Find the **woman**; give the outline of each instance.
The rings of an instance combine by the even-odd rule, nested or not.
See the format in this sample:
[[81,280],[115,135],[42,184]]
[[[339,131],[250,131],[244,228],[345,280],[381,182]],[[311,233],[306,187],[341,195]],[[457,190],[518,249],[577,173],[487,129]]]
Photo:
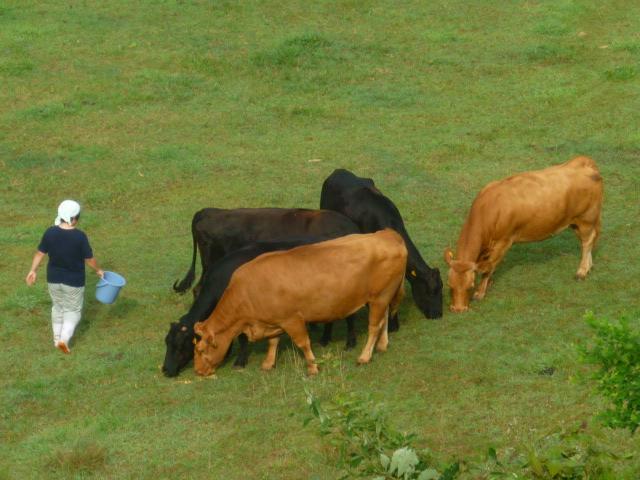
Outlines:
[[33,259],[31,269],[26,278],[26,282],[30,286],[36,282],[37,276],[36,271],[45,255],[49,255],[47,270],[48,289],[52,300],[52,322],[54,341],[54,345],[64,353],[70,353],[69,342],[77,325],[80,321],[84,297],[85,277],[85,263],[91,267],[99,276],[104,277],[104,272],[95,259],[86,234],[76,228],[80,215],[80,205],[72,200],[65,200],[60,204],[54,226],[48,228],[44,234]]

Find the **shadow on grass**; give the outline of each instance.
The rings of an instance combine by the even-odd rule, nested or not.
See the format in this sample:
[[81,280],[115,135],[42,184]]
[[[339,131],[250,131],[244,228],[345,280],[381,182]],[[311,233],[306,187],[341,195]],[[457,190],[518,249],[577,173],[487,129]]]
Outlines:
[[93,295],[89,301],[86,300],[87,296],[85,298],[85,304],[82,315],[82,318],[75,331],[74,338],[76,340],[84,338],[91,329],[94,323],[104,321],[110,319],[123,319],[130,318],[131,313],[139,308],[140,302],[129,298],[119,298],[112,304],[103,304],[97,301]]
[[[555,262],[561,256],[565,255],[571,256],[574,260],[575,268],[566,272],[555,272],[559,275],[565,275],[568,279],[572,279],[580,264],[582,252],[580,243],[575,233],[569,227],[556,235],[540,242],[514,244],[497,267],[493,276],[494,281],[500,281],[500,278],[508,273],[513,269],[521,271],[522,275],[526,275],[527,269]],[[594,258],[594,264],[597,264],[597,247],[592,254]]]

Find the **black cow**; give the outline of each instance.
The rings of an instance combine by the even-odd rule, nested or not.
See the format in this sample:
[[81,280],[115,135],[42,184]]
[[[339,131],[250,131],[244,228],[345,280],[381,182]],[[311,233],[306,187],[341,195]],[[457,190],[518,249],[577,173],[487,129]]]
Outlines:
[[[177,376],[179,372],[194,357],[194,341],[196,337],[193,330],[195,323],[206,320],[212,313],[225,290],[235,270],[245,263],[250,261],[262,254],[273,251],[288,250],[298,246],[311,244],[337,237],[342,235],[327,235],[329,236],[294,237],[271,241],[259,242],[235,251],[227,255],[210,265],[203,277],[202,288],[188,312],[177,322],[171,323],[170,328],[165,340],[167,350],[162,370],[164,374],[169,377]],[[234,367],[243,368],[247,362],[247,348],[248,340],[245,334],[239,335],[240,350]],[[355,347],[356,339],[353,315],[346,319],[348,328],[347,349]],[[327,345],[331,338],[331,329],[325,326],[324,334],[320,341],[321,345]],[[329,323],[324,325],[333,325]]]
[[201,287],[204,275],[211,263],[238,249],[259,241],[273,240],[286,237],[330,235],[332,238],[360,232],[358,226],[342,215],[333,211],[304,209],[258,208],[226,209],[206,208],[196,212],[192,220],[193,254],[191,267],[184,279],[179,283],[175,282],[173,288],[176,292],[183,293],[189,289],[195,279],[196,258],[198,249],[200,250],[202,269],[201,277],[194,290],[195,297]]
[[[412,296],[420,309],[427,318],[440,318],[442,314],[442,293],[443,285],[439,270],[428,266],[411,240],[406,230],[400,213],[391,200],[385,196],[375,186],[373,180],[359,177],[344,169],[336,169],[323,183],[321,194],[320,208],[339,212],[354,221],[359,227],[362,233],[370,233],[387,228],[391,228],[397,231],[404,239],[408,253],[408,259],[405,277],[411,285]],[[389,321],[389,328],[392,332],[398,328],[397,317]]]

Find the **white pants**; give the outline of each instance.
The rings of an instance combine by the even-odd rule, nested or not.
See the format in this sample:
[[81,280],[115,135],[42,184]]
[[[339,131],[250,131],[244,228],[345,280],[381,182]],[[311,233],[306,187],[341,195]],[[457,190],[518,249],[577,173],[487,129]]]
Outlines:
[[54,340],[54,345],[57,347],[59,342],[63,342],[68,346],[75,329],[81,318],[84,296],[85,287],[73,287],[62,284],[53,284],[49,283],[48,287],[52,302],[52,324]]

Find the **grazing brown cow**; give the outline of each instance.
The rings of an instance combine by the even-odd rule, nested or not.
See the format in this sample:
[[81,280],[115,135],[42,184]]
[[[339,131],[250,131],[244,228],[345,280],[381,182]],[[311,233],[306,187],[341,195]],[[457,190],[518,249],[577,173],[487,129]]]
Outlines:
[[451,289],[450,309],[457,314],[467,311],[476,273],[482,274],[482,278],[474,295],[473,300],[482,300],[486,293],[494,270],[513,243],[541,241],[570,226],[576,233],[582,245],[582,258],[575,278],[579,280],[585,279],[593,264],[591,251],[596,245],[601,230],[603,190],[603,180],[594,161],[588,157],[578,156],[566,163],[541,170],[513,175],[503,180],[490,183],[483,188],[475,199],[458,238],[456,256],[449,247],[443,253],[449,268],[448,283]]
[[267,337],[270,346],[262,370],[271,370],[275,364],[278,339],[283,332],[287,333],[304,353],[310,375],[319,373],[304,322],[331,322],[348,316],[367,304],[369,308],[369,329],[367,341],[357,363],[364,364],[370,361],[376,341],[378,351],[385,351],[388,345],[387,328],[388,309],[395,311],[404,294],[404,276],[408,252],[401,236],[390,228],[371,234],[355,234],[311,245],[301,246],[288,251],[267,253],[239,267],[233,275],[226,290],[212,314],[206,321],[195,323],[194,331],[201,338],[195,346],[194,364],[196,373],[206,375],[213,373],[222,361],[232,340],[241,333],[245,333],[251,342]]

